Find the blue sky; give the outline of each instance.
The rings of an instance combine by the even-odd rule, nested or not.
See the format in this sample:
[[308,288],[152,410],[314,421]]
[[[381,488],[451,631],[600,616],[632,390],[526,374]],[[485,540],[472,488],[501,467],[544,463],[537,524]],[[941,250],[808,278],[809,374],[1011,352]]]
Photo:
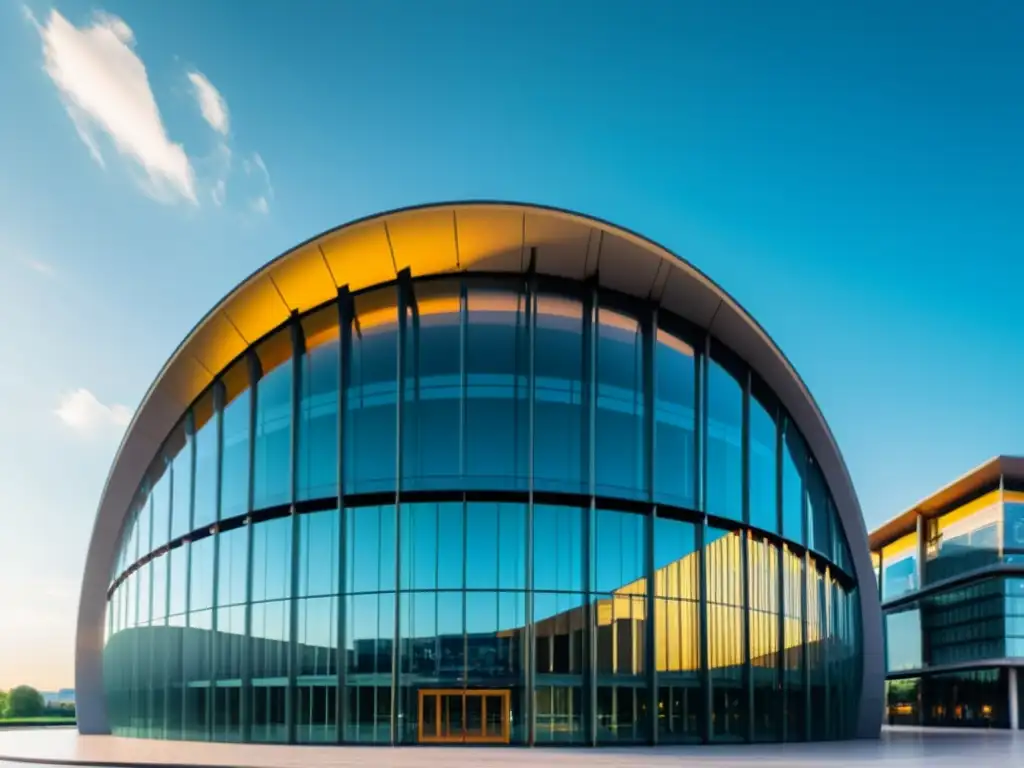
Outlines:
[[562,206],[611,220],[663,243],[706,271],[758,318],[799,370],[828,418],[850,467],[869,525],[875,525],[993,454],[1023,452],[1024,377],[1019,296],[1024,277],[1024,231],[1019,224],[1024,193],[1024,53],[1019,44],[1024,5],[1013,2],[914,3],[726,2],[691,3],[501,2],[249,3],[156,3],[0,1],[0,360],[0,529],[6,542],[0,612],[16,632],[0,632],[0,689],[27,679],[45,688],[70,684],[77,589],[95,506],[125,421],[173,348],[207,309],[250,271],[311,234],[380,209],[443,199],[504,198]]

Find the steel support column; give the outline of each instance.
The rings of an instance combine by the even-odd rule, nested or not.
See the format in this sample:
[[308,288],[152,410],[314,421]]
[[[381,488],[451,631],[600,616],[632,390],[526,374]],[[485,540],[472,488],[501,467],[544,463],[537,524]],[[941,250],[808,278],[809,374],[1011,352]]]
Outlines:
[[584,737],[587,744],[593,746],[597,745],[596,692],[597,649],[596,644],[597,620],[594,594],[595,578],[594,555],[595,551],[596,485],[596,398],[597,332],[599,297],[597,278],[595,274],[593,282],[588,285],[583,296],[583,339],[582,406],[585,412],[586,435],[584,441],[585,461],[589,502],[583,513],[582,537],[584,550],[583,557],[583,582],[585,593],[585,613],[584,688],[581,702],[584,709]]
[[211,658],[210,699],[208,703],[208,730],[211,740],[215,740],[217,726],[214,715],[217,710],[218,689],[217,684],[217,671],[219,667],[220,648],[219,635],[219,582],[221,541],[219,533],[219,523],[221,515],[223,464],[223,412],[225,396],[225,388],[222,380],[218,380],[213,386],[213,417],[216,421],[215,476],[215,504],[213,529],[214,535],[212,579],[212,619],[211,623],[213,640]]
[[[776,735],[779,741],[786,741],[787,731],[786,727],[788,707],[787,694],[785,622],[786,610],[785,570],[786,564],[784,544],[776,548],[777,570],[776,598],[777,602],[776,673],[777,696],[778,700],[777,712]],[[775,481],[776,523],[780,536],[783,530],[783,510],[784,498],[783,483],[784,419],[780,409],[776,409],[775,415],[776,433],[776,450]]]
[[647,740],[653,745],[658,742],[658,682],[656,656],[655,545],[657,510],[654,492],[656,453],[655,449],[656,361],[657,306],[653,304],[642,320],[642,369],[644,416],[643,429],[644,483],[651,512],[645,516],[645,569],[646,575],[645,626],[645,649],[644,658],[646,665],[648,724]]
[[[740,557],[741,561],[742,627],[743,636],[742,645],[744,652],[742,680],[744,695],[741,699],[745,704],[747,712],[745,732],[745,740],[751,743],[754,739],[754,690],[751,657],[750,551],[750,535],[748,530],[742,530],[741,535]],[[742,518],[745,525],[750,525],[750,406],[752,394],[752,377],[748,368],[744,381],[743,394],[741,437]]]
[[702,693],[701,734],[703,742],[710,742],[712,738],[712,720],[713,698],[709,660],[709,649],[710,635],[708,623],[708,604],[707,555],[706,551],[708,522],[707,517],[707,431],[708,424],[707,391],[711,344],[710,334],[705,334],[703,355],[697,358],[700,372],[698,394],[699,418],[700,488],[699,508],[704,513],[699,530],[699,583],[700,587],[699,602],[701,682]]
[[289,607],[289,632],[287,650],[287,676],[285,708],[287,742],[293,745],[297,740],[297,698],[298,694],[296,682],[298,674],[297,642],[299,605],[300,555],[301,522],[296,507],[298,492],[298,474],[297,470],[300,433],[300,410],[302,386],[302,366],[304,347],[302,329],[297,314],[293,312],[289,327],[292,372],[290,399],[290,427],[289,492],[291,537]]
[[1010,729],[1015,731],[1020,729],[1019,679],[1018,671],[1017,667],[1012,666],[1007,668],[1008,680],[1008,689],[1009,725]]
[[246,361],[249,377],[250,406],[249,410],[247,472],[246,536],[247,542],[245,596],[245,632],[242,647],[242,680],[240,698],[240,711],[243,742],[252,742],[252,659],[253,655],[252,630],[252,596],[254,537],[252,519],[254,500],[254,485],[253,470],[255,459],[255,443],[257,412],[257,384],[262,376],[262,369],[259,360],[254,351],[250,349],[246,354]]
[[536,266],[537,248],[530,248],[530,257],[526,279],[526,305],[527,321],[526,327],[528,350],[528,440],[527,477],[528,497],[526,520],[526,619],[528,646],[526,675],[527,687],[526,695],[527,727],[526,742],[532,747],[536,741],[536,631],[533,593],[534,589],[534,515],[535,511],[534,490],[535,455],[535,413],[536,384],[535,367],[536,306],[537,283],[536,278]]
[[338,568],[337,643],[336,665],[337,689],[335,712],[336,722],[336,740],[340,743],[347,741],[347,674],[348,670],[347,645],[347,575],[348,531],[345,495],[345,416],[346,410],[353,307],[352,297],[346,285],[339,289],[337,307],[339,332],[338,390],[336,427],[337,431],[337,498],[339,521]]
[[413,300],[410,269],[406,268],[399,272],[397,286],[397,312],[398,329],[396,371],[396,431],[394,525],[394,579],[393,636],[391,654],[391,676],[390,743],[396,746],[400,741],[400,691],[401,677],[400,673],[401,607],[401,492],[403,469],[403,404],[405,389],[405,349],[407,334],[407,314]]

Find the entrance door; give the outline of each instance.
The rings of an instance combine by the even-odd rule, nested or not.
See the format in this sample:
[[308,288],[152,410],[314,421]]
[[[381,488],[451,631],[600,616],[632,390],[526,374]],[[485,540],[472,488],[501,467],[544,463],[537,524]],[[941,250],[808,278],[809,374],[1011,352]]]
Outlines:
[[509,720],[510,692],[506,690],[425,689],[419,692],[419,741],[426,743],[509,743]]

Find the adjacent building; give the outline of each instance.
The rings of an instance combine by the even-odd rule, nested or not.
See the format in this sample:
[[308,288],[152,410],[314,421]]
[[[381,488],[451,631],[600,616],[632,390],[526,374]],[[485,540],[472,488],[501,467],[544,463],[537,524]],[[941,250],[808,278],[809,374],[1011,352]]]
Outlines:
[[89,550],[79,613],[76,680],[81,732],[170,739],[289,743],[386,744],[459,743],[611,745],[696,742],[802,741],[877,736],[884,704],[881,615],[860,507],[838,448],[810,393],[764,330],[731,298],[692,265],[634,233],[593,218],[530,205],[462,202],[397,211],[359,220],[302,244],[253,274],[204,317],[165,365],[133,418],[104,490]]
[[887,720],[893,724],[1019,728],[1024,712],[1019,691],[1021,669],[1024,665],[1024,458],[1000,456],[988,461],[874,531],[869,536],[886,626]]

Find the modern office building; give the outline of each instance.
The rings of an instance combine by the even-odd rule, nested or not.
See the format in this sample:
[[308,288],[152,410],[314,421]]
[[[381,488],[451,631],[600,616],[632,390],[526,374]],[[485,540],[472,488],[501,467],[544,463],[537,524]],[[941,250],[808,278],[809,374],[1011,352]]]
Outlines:
[[168,361],[135,414],[104,489],[89,552],[80,605],[76,677],[80,731],[169,739],[294,743],[412,744],[416,743],[629,744],[729,741],[795,741],[877,736],[884,708],[881,616],[860,508],[839,451],[808,390],[770,338],[737,303],[687,262],[629,231],[573,213],[517,204],[459,203],[396,211],[357,221],[304,243],[247,278],[199,323]]
[[884,614],[887,644],[887,716],[890,723],[1018,729],[1024,712],[1018,692],[1020,670],[1024,665],[1024,459],[1000,456],[988,461],[890,521],[869,535]]

